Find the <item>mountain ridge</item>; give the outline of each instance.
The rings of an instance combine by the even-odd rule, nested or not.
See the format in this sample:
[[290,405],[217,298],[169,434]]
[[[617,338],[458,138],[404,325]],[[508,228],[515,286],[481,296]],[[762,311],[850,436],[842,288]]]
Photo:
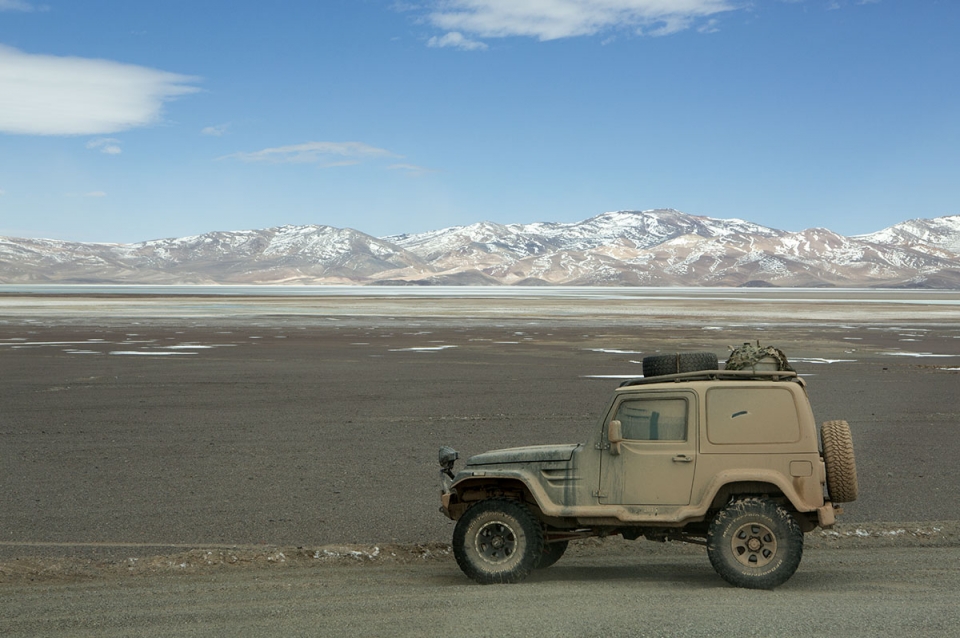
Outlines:
[[846,237],[820,227],[788,232],[733,218],[726,220],[686,214],[669,208],[643,211],[612,211],[579,222],[514,224],[483,222],[419,233],[375,237],[354,229],[317,225],[287,225],[258,230],[218,231],[185,237],[120,244],[0,237],[0,283],[302,284],[461,285],[608,285],[916,287],[960,288],[960,215],[908,220],[873,233]]

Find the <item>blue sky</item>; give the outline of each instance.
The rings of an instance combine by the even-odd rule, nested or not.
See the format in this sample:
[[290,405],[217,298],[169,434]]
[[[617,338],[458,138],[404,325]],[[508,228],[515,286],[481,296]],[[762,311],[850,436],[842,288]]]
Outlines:
[[529,0],[110,1],[0,0],[0,235],[122,242],[288,224],[327,224],[381,236],[478,222],[578,221],[609,210],[667,208],[719,218],[735,217],[791,231],[820,225],[844,234],[868,233],[910,218],[960,214],[960,3],[949,0]]

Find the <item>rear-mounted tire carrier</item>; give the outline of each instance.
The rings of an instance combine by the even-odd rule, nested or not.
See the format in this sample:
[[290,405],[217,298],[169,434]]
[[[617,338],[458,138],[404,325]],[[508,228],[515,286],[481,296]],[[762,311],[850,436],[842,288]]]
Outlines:
[[843,420],[835,420],[822,423],[821,435],[828,493],[832,502],[837,503],[848,503],[856,500],[858,496],[858,481],[852,439],[848,423]]

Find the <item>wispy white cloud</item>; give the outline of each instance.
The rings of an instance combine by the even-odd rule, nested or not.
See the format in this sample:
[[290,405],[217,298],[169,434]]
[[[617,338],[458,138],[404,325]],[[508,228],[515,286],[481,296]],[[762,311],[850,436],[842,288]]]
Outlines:
[[450,47],[465,50],[481,50],[489,48],[485,43],[478,41],[469,39],[465,37],[459,32],[454,31],[446,34],[440,37],[435,36],[430,38],[427,42],[427,46],[431,47],[440,48]]
[[2,196],[6,195],[6,191],[2,189],[0,189],[0,196]]
[[121,154],[122,150],[120,146],[120,140],[113,138],[100,138],[89,141],[86,145],[86,148],[94,150],[99,150],[101,153],[113,155]]
[[698,27],[697,31],[704,34],[715,33],[719,31],[719,26],[718,28],[719,21],[716,19],[709,19]]
[[[867,5],[878,4],[882,2],[882,0],[829,0],[826,4],[826,10],[830,11],[841,10],[848,6],[852,3],[858,6],[863,6]],[[792,2],[798,3],[803,2],[803,0],[792,0]],[[780,0],[785,2],[786,0]]]
[[0,11],[17,11],[22,12],[45,11],[49,9],[46,5],[36,5],[25,0],[0,0]]
[[404,171],[408,176],[420,176],[429,173],[436,172],[435,170],[413,164],[405,163],[395,163],[386,167],[390,170]]
[[207,126],[201,129],[201,134],[208,136],[222,136],[226,134],[231,125],[230,123],[224,123],[217,125]]
[[685,30],[690,27],[693,20],[687,17],[679,16],[665,18],[662,20],[654,22],[651,27],[638,27],[636,31],[640,34],[655,37],[660,37],[674,34]]
[[325,161],[320,163],[319,165],[324,168],[342,167],[358,165],[362,162],[357,159],[345,159],[347,160],[331,161]]
[[615,28],[629,28],[646,35],[667,35],[689,28],[701,20],[720,13],[736,9],[737,5],[731,0],[534,0],[523,2],[515,0],[432,0],[426,20],[433,25],[448,32],[464,33],[483,38],[526,36],[546,40],[595,34]]
[[160,120],[164,103],[176,97],[198,91],[197,87],[191,86],[198,78],[108,60],[33,54],[26,53],[0,44],[0,133],[43,135],[94,135],[111,133],[156,123]]
[[340,166],[356,164],[366,159],[400,157],[392,152],[360,142],[306,142],[308,143],[271,148],[250,152],[239,152],[223,156],[217,159],[237,159],[247,162],[287,163],[318,163],[325,167]]

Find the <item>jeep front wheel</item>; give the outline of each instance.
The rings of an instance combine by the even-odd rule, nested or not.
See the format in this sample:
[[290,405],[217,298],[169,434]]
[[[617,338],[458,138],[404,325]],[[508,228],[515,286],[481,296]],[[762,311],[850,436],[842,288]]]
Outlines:
[[458,521],[453,534],[453,549],[458,565],[467,576],[482,584],[519,582],[540,564],[544,550],[544,535],[540,523],[527,507],[517,500],[497,498],[480,501],[468,509]]
[[803,544],[803,533],[793,516],[785,508],[770,500],[761,498],[748,498],[733,502],[717,514],[709,528],[707,543],[708,556],[716,572],[730,584],[740,587],[759,589],[771,589],[787,581],[795,572],[802,558]]

